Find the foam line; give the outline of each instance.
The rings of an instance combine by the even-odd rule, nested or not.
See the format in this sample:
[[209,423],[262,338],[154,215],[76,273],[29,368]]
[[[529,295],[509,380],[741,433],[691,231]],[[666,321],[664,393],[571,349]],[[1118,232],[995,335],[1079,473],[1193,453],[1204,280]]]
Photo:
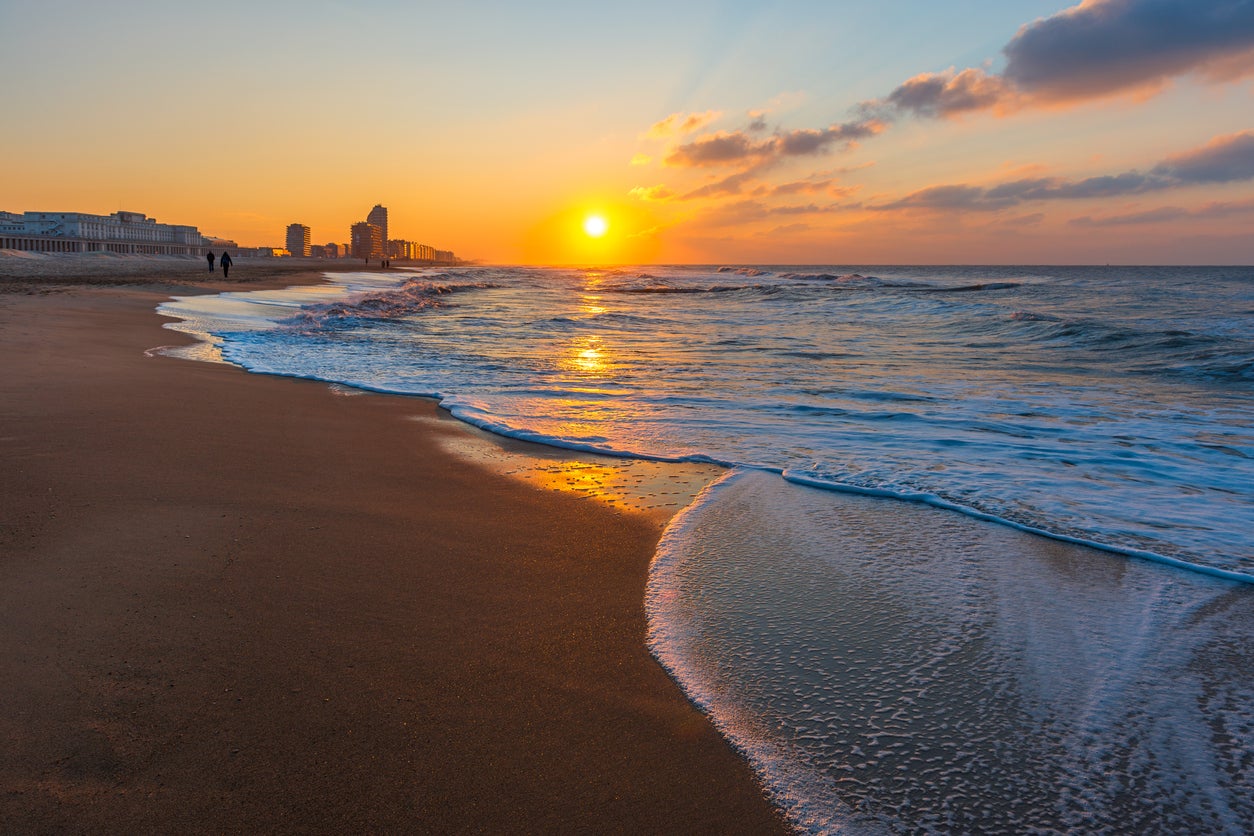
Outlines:
[[1034,527],[946,500],[936,495],[918,492],[899,492],[886,489],[864,487],[819,479],[785,471],[781,474],[785,480],[792,483],[831,491],[894,499],[931,505],[943,509],[955,511],[974,518],[1006,526],[1029,533],[1072,544],[1094,548],[1106,552],[1150,561],[1227,580],[1254,584],[1254,575],[1197,564],[1149,551],[1116,546]]

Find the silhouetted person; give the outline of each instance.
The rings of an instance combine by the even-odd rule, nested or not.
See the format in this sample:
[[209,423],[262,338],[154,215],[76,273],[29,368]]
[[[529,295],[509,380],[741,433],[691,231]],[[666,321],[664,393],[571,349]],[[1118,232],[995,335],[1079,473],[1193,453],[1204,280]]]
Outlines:
[[212,252],[208,252],[206,256],[208,263],[208,269],[211,274],[214,270],[214,263],[215,257]]
[[228,252],[224,252],[219,260],[225,278],[229,276],[229,269],[232,263],[232,260]]

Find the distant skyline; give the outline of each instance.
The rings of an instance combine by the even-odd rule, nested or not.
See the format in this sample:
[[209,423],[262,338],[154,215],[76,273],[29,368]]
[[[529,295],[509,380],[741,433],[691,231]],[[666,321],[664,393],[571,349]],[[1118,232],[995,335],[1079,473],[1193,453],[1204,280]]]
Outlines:
[[[0,0],[0,73],[6,80],[6,124],[0,140],[0,211],[131,211],[248,245],[282,246],[287,225],[297,218],[319,240],[343,241],[372,204],[389,206],[392,236],[437,242],[466,257],[497,263],[1254,263],[1254,0],[1087,0],[1083,3],[1006,0],[751,3],[722,2],[606,4],[473,2],[439,7],[388,0],[194,4],[175,1]],[[584,233],[590,215],[605,219],[603,235]]]

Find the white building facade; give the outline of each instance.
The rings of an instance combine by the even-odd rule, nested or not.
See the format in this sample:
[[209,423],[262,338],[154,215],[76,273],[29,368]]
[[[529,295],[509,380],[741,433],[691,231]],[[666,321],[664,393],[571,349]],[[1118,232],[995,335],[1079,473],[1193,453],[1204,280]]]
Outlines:
[[110,252],[124,254],[178,255],[204,255],[207,251],[208,242],[195,226],[162,224],[140,213],[119,211],[107,216],[67,212],[26,212],[21,214],[0,212],[0,248],[44,252]]

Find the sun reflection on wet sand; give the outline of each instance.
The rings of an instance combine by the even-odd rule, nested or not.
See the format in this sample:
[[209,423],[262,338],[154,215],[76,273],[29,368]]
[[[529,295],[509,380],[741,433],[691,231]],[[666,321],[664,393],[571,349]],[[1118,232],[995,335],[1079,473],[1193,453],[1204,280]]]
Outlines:
[[437,437],[444,448],[472,462],[486,466],[495,471],[545,489],[573,493],[625,510],[641,513],[661,523],[688,505],[703,487],[723,474],[724,470],[718,466],[700,463],[678,463],[600,456],[547,447],[493,435],[448,417],[414,416],[413,420],[431,425],[438,430]]

